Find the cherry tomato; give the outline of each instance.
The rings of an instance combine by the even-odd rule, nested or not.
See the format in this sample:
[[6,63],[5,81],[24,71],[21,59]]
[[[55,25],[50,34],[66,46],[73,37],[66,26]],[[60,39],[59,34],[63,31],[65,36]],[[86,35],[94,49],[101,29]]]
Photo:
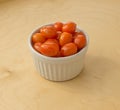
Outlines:
[[76,53],[80,50],[85,47],[86,43],[86,39],[85,35],[82,31],[76,32],[76,24],[73,22],[68,22],[64,24],[61,22],[55,22],[54,24],[50,25],[42,26],[44,27],[40,28],[40,33],[35,33],[32,37],[33,48],[40,53],[46,56],[53,57],[64,57],[72,55]]
[[74,54],[77,53],[77,46],[73,43],[67,43],[69,44],[65,44],[61,49],[61,54],[64,56],[69,56]]
[[57,35],[57,31],[54,26],[50,25],[51,26],[45,26],[40,29],[40,32],[47,38],[55,38]]
[[40,46],[43,44],[40,42],[38,42],[33,45],[33,46],[36,51],[40,52]]
[[56,56],[57,57],[62,57],[61,51],[59,51]]
[[73,36],[74,38],[78,36],[76,35],[84,35],[83,32],[79,31],[81,32],[77,32],[73,33]]
[[43,43],[48,44],[53,44],[54,43],[59,44],[59,43],[57,39],[48,39]]
[[57,31],[61,31],[63,26],[63,23],[61,22],[56,22],[55,24],[54,22],[54,27],[55,27]]
[[46,56],[52,57],[57,55],[59,51],[59,48],[58,44],[55,43],[51,44],[47,44],[43,43],[40,47],[40,53]]
[[45,42],[46,38],[40,33],[35,33],[32,37],[32,41],[33,43],[40,42],[42,43]]
[[86,44],[86,39],[84,35],[76,35],[78,36],[74,39],[74,43],[77,45],[78,49],[82,49]]
[[59,40],[60,45],[62,46],[68,43],[72,42],[72,34],[71,34],[67,32],[63,32],[60,37]]
[[74,33],[76,29],[76,24],[73,22],[67,22],[69,23],[65,23],[62,28],[62,30],[63,32]]
[[57,40],[59,40],[62,33],[61,31],[57,31]]

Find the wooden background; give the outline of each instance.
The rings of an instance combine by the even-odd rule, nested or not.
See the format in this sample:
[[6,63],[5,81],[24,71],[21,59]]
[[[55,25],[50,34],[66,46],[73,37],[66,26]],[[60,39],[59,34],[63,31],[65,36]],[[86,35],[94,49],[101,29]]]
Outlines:
[[[0,0],[0,110],[120,110],[120,0]],[[90,43],[88,51],[86,55],[85,64],[85,68],[83,72],[76,78],[72,80],[65,82],[54,82],[48,81],[43,78],[36,72],[28,45],[28,37],[32,30],[37,27],[48,23],[52,23],[58,21],[72,21],[76,22],[79,26],[87,32],[90,38]]]

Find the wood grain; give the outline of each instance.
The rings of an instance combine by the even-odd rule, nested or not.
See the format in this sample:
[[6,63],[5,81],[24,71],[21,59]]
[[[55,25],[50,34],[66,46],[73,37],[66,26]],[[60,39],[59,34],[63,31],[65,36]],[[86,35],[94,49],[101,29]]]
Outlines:
[[[0,110],[120,110],[120,57],[119,59],[120,53],[120,0],[83,0],[85,1],[79,0],[28,0],[0,0],[0,64]],[[31,55],[29,50],[28,43],[28,37],[32,30],[37,27],[45,24],[54,22],[56,21],[74,21],[83,29],[87,32],[90,37],[90,43],[88,51],[86,56],[85,63],[85,67],[83,71],[79,76],[72,80],[65,82],[54,82],[48,81],[43,78],[36,72]]]

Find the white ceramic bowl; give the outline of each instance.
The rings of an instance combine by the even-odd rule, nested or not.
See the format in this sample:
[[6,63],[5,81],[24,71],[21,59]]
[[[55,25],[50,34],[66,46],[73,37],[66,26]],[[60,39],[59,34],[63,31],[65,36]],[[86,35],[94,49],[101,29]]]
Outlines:
[[89,40],[88,35],[82,30],[78,28],[77,27],[77,31],[82,31],[86,37],[87,43],[86,45],[82,50],[75,54],[70,56],[64,57],[54,58],[56,57],[48,57],[41,54],[36,51],[32,46],[32,44],[31,39],[33,34],[37,32],[39,32],[40,28],[35,29],[32,33],[31,35],[30,33],[29,42],[29,46],[34,60],[35,66],[37,70],[40,74],[40,75],[46,79],[53,81],[64,81],[69,80],[75,77],[80,74],[81,70],[82,70],[84,65],[84,61],[85,55],[87,51]]

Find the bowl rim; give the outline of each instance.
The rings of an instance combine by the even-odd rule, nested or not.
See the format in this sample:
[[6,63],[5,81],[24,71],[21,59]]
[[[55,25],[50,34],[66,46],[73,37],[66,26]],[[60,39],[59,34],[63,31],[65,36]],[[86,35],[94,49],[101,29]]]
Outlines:
[[32,40],[31,40],[34,33],[35,33],[39,30],[40,30],[41,27],[49,25],[54,25],[52,24],[46,24],[48,25],[43,25],[36,28],[30,33],[28,40],[29,47],[33,53],[37,54],[37,56],[41,57],[48,60],[67,60],[75,57],[80,55],[82,53],[88,48],[89,42],[89,38],[87,33],[79,27],[78,26],[76,30],[79,31],[83,32],[86,38],[87,42],[86,46],[80,50],[80,51],[75,54],[69,56],[63,57],[51,57],[43,55],[38,52],[33,48],[32,44]]

